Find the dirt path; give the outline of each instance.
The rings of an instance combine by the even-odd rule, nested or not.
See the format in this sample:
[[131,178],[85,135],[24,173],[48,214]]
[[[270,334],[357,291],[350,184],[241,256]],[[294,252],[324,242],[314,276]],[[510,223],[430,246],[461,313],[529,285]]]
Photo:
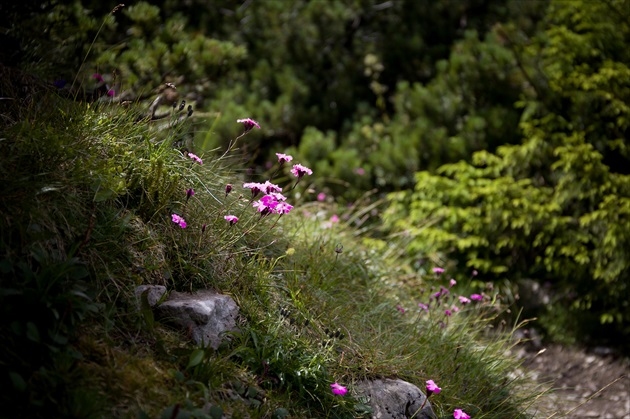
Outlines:
[[613,419],[630,419],[630,360],[609,354],[589,352],[583,349],[569,348],[557,345],[553,345],[542,348],[518,348],[518,356],[523,359],[523,366],[527,368],[532,377],[540,384],[546,383],[555,390],[537,401],[534,407],[537,411],[536,418],[590,418]]

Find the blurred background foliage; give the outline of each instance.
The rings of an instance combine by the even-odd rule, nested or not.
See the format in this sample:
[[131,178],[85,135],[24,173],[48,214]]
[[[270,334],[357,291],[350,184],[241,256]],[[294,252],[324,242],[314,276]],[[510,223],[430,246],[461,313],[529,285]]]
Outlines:
[[630,1],[622,0],[581,1],[459,0],[407,0],[175,1],[135,2],[111,13],[116,4],[92,1],[40,2],[28,1],[0,5],[3,46],[2,62],[12,66],[34,63],[32,71],[48,82],[66,80],[65,89],[93,88],[91,74],[100,72],[122,100],[151,100],[166,81],[177,84],[179,95],[195,105],[196,143],[199,152],[225,146],[241,130],[235,119],[251,116],[263,125],[240,147],[244,163],[253,169],[275,159],[272,153],[282,148],[318,173],[314,189],[326,192],[340,204],[349,204],[376,188],[375,199],[388,199],[380,235],[403,235],[409,260],[440,260],[464,276],[474,268],[487,280],[511,282],[515,296],[526,293],[516,285],[531,280],[547,292],[546,303],[534,311],[549,336],[565,340],[624,341],[630,334],[629,276],[630,260],[630,158],[627,139],[630,116]]

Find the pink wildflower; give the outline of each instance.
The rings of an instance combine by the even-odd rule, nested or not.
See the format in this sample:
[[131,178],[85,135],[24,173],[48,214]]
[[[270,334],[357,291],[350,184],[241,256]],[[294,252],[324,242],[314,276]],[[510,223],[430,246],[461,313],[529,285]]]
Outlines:
[[179,224],[180,227],[184,229],[185,228],[187,227],[187,224],[183,217],[180,216],[176,214],[172,214],[172,221],[175,223]]
[[483,300],[483,296],[479,294],[472,294],[470,297],[470,299],[475,301],[479,301]]
[[355,173],[359,175],[359,176],[363,176],[365,173],[365,169],[361,168],[356,168],[355,171]]
[[451,278],[449,282],[449,286],[452,287],[456,285],[457,281],[455,279]]
[[195,193],[193,189],[191,188],[187,189],[186,191],[187,201],[190,197],[194,196]]
[[115,96],[115,91],[113,89],[109,89],[107,92],[107,96],[111,97]]
[[342,396],[346,394],[347,392],[347,388],[335,382],[336,383],[331,384],[330,386],[333,393],[333,394]]
[[427,381],[426,382],[427,386],[426,384],[427,397],[434,393],[437,394],[439,394],[441,390],[441,388],[437,386],[435,382],[433,380],[429,380]]
[[403,314],[405,313],[405,309],[400,305],[398,305],[397,304],[396,309]]
[[238,217],[233,215],[227,215],[223,217],[225,218],[224,219],[230,223],[230,227],[231,226],[238,222]]
[[250,118],[247,118],[243,119],[239,119],[238,118],[237,123],[243,123],[244,126],[246,131],[248,131],[252,129],[254,127],[258,127],[256,128],[260,129],[260,125],[255,121]]
[[96,73],[92,75],[92,78],[96,79],[98,82],[103,83],[104,81],[103,77],[98,73]]
[[471,302],[471,300],[466,297],[462,296],[460,296],[458,297],[461,304],[467,304]]
[[263,185],[262,183],[263,188],[262,190],[268,194],[270,193],[277,192],[281,192],[282,190],[282,188],[275,184],[274,184],[267,180]]
[[473,270],[472,272],[472,276],[474,277],[478,275],[478,271],[477,270]]
[[201,165],[203,164],[203,160],[196,155],[192,153],[188,153],[188,157],[189,157],[194,160]]
[[227,184],[225,188],[225,192],[226,196],[227,198],[227,196],[233,189],[233,185],[231,184]]
[[428,312],[429,308],[426,304],[420,303],[418,303],[418,305],[420,308],[425,310],[426,312],[427,310]]
[[445,270],[443,268],[439,267],[434,267],[432,270],[433,272],[437,274],[441,274],[445,272]]
[[278,160],[280,164],[284,164],[285,162],[289,162],[294,158],[290,155],[289,155],[281,153],[276,153]]
[[459,307],[458,307],[454,305],[451,308],[452,312],[458,312],[460,310]]
[[252,198],[253,198],[262,192],[265,191],[266,187],[264,184],[254,182],[250,182],[248,183],[244,183],[243,186],[245,188],[251,189],[252,194]]
[[324,192],[320,192],[317,196],[317,200],[321,202],[325,200],[326,198],[326,194]]
[[452,315],[452,311],[448,309],[445,310],[445,314],[446,316],[450,316]]
[[274,212],[278,214],[288,214],[293,208],[293,206],[285,202],[280,202],[274,207]]
[[291,173],[297,177],[302,178],[305,174],[312,175],[312,170],[300,164],[294,164],[293,168],[291,169]]
[[330,221],[330,222],[334,223],[338,223],[340,220],[339,216],[336,214],[335,214],[331,216]]
[[455,409],[454,412],[453,417],[454,415],[454,419],[470,419],[470,416],[463,411],[462,409]]

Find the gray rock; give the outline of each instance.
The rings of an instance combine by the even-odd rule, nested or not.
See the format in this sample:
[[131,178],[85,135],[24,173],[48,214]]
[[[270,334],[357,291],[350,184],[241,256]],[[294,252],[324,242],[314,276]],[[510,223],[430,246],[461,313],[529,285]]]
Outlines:
[[239,312],[238,307],[232,298],[228,296],[207,291],[202,291],[194,294],[184,294],[172,292],[166,301],[156,307],[157,313],[161,319],[184,328],[190,332],[192,338],[197,344],[217,349],[223,338],[225,332],[236,330],[236,320]]
[[141,301],[142,295],[146,290],[147,294],[147,299],[150,306],[153,307],[161,300],[163,296],[166,292],[166,287],[159,285],[142,285],[135,288],[135,293],[138,302],[138,306],[141,307]]
[[372,419],[407,419],[413,417],[419,419],[435,419],[436,417],[428,400],[420,412],[419,410],[426,398],[423,392],[416,386],[403,380],[395,379],[378,379],[376,380],[368,380],[357,383],[355,387],[358,393],[358,397],[366,397],[373,412]]

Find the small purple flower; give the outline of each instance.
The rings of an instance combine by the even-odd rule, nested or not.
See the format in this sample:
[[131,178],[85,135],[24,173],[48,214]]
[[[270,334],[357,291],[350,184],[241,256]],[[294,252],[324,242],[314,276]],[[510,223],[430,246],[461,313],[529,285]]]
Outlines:
[[282,192],[282,188],[275,184],[274,184],[267,180],[263,185],[263,191],[267,193],[268,194],[273,193],[277,193]]
[[439,394],[441,390],[441,388],[437,386],[435,382],[432,380],[427,380],[426,382],[427,386],[426,384],[427,397],[434,393]]
[[437,292],[433,294],[432,293],[432,298],[439,299],[442,294],[442,291],[439,291]]
[[293,206],[285,202],[280,202],[274,207],[274,212],[278,214],[288,214],[293,208]]
[[418,306],[422,309],[423,309],[428,312],[429,308],[426,304],[420,303],[418,303]]
[[207,225],[207,224],[204,223],[202,226],[201,230],[203,235],[204,232],[205,233]]
[[470,297],[470,299],[475,301],[479,301],[483,300],[483,296],[479,294],[472,294]]
[[224,219],[230,223],[230,227],[231,226],[238,222],[238,217],[233,215],[227,215],[223,217],[225,218]]
[[458,312],[460,310],[459,307],[458,307],[454,305],[451,308],[452,312]]
[[467,414],[461,409],[455,409],[453,415],[454,419],[470,419],[470,416]]
[[183,229],[187,227],[187,224],[183,217],[180,216],[176,214],[172,214],[172,221],[175,223],[179,224],[179,226]]
[[227,184],[225,188],[225,193],[227,198],[227,194],[228,196],[229,194],[233,189],[233,185],[231,184]]
[[462,296],[457,297],[459,298],[460,303],[464,305],[469,303],[472,301],[466,297]]
[[196,155],[192,153],[189,152],[188,155],[188,157],[194,160],[201,165],[203,164],[203,160]]
[[289,162],[294,158],[291,156],[286,154],[280,153],[276,153],[278,160],[280,164],[284,164],[285,162]]
[[190,197],[194,196],[195,193],[193,189],[191,188],[187,189],[186,191],[187,201]]
[[305,174],[310,175],[312,175],[312,170],[300,164],[294,164],[293,168],[291,169],[291,173],[295,176],[299,178],[302,178]]
[[455,279],[451,278],[449,282],[449,285],[451,288],[457,284],[457,281]]
[[397,304],[396,309],[403,314],[405,313],[405,309],[400,305],[398,305]]
[[326,194],[324,192],[320,192],[317,196],[317,200],[321,202],[325,200],[326,198]]
[[330,386],[333,393],[333,394],[342,396],[346,394],[347,392],[347,388],[335,382],[336,383],[331,384]]
[[107,96],[111,97],[115,96],[115,91],[113,89],[109,89],[107,92]]
[[473,270],[472,272],[472,276],[474,277],[478,275],[478,271],[477,270]]
[[440,274],[444,273],[446,271],[443,268],[439,267],[435,267],[431,270],[435,273],[439,275]]
[[249,131],[250,130],[254,127],[256,127],[260,130],[260,125],[255,121],[250,118],[246,118],[244,119],[239,119],[238,118],[237,123],[241,123],[245,126],[245,131]]
[[365,169],[361,168],[356,168],[354,172],[360,176],[366,175],[365,174]]
[[450,316],[452,315],[452,311],[448,309],[445,310],[445,314],[446,316]]
[[92,75],[92,78],[96,79],[98,82],[103,83],[104,81],[103,77],[98,73],[96,73]]
[[266,188],[264,184],[253,182],[243,183],[243,187],[247,189],[250,189],[252,193],[252,198],[256,197],[259,194],[263,192]]

